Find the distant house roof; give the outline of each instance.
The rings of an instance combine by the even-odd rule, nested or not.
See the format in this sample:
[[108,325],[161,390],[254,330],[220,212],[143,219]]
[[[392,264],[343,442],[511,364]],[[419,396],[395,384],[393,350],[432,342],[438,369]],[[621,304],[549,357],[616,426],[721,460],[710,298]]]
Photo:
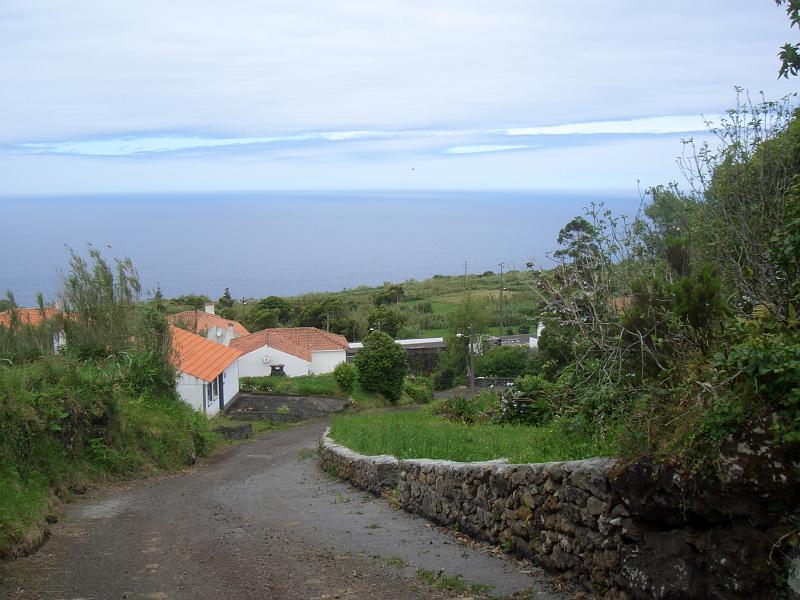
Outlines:
[[231,364],[242,355],[241,351],[214,342],[204,337],[192,333],[177,327],[170,326],[173,353],[172,362],[175,367],[182,372],[196,377],[207,382],[211,382]]
[[40,308],[17,308],[0,312],[0,326],[10,326],[12,320],[12,316],[15,312],[17,320],[20,324],[28,324],[36,326],[40,325],[45,320],[49,320],[56,316],[61,314],[62,310],[51,308],[44,308],[44,314]]
[[348,341],[342,336],[311,327],[298,327],[296,328],[276,328],[266,329],[231,341],[230,346],[243,352],[248,353],[264,346],[268,346],[308,361],[312,359],[312,352],[320,351],[343,350],[348,349]]
[[[395,343],[408,350],[426,348],[442,348],[447,347],[443,337],[436,337],[433,338],[395,339]],[[348,344],[351,351],[357,351],[363,348],[363,342],[353,342]]]
[[213,327],[217,327],[223,330],[227,328],[229,324],[233,325],[234,332],[241,336],[249,335],[249,331],[238,322],[234,320],[224,318],[220,316],[202,311],[184,311],[167,317],[170,323],[175,324],[179,323],[194,329],[195,333],[206,331]]

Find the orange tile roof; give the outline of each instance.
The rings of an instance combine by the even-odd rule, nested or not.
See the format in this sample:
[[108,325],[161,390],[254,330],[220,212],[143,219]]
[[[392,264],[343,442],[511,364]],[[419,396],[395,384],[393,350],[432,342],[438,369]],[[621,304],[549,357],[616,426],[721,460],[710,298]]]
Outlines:
[[196,318],[197,326],[195,332],[197,333],[209,330],[213,327],[218,327],[224,330],[228,328],[228,324],[232,324],[235,332],[241,336],[247,336],[250,332],[238,322],[234,320],[224,318],[220,316],[202,311],[184,311],[167,317],[170,323],[179,323],[194,327]]
[[36,326],[40,325],[44,320],[48,320],[60,314],[60,310],[52,308],[44,308],[44,315],[39,308],[17,308],[0,312],[0,326],[10,326],[12,319],[12,314],[16,313],[17,322],[21,324],[28,324]]
[[308,361],[312,359],[311,353],[316,351],[331,350],[345,350],[350,346],[343,336],[323,331],[313,327],[299,327],[295,328],[276,328],[266,329],[231,341],[230,346],[239,349],[246,354],[264,346],[268,346]]
[[182,372],[196,377],[207,382],[211,382],[231,364],[240,357],[243,353],[239,350],[222,345],[177,327],[170,326],[173,353],[172,358],[173,365]]

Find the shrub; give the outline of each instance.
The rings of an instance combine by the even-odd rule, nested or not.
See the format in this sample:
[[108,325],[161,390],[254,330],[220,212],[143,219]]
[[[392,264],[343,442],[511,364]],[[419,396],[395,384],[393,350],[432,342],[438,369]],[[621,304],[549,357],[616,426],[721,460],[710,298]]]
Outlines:
[[354,385],[358,374],[356,367],[352,363],[342,362],[334,369],[333,374],[337,384],[345,391],[348,392],[352,391]]
[[550,395],[553,385],[540,375],[527,375],[516,380],[512,389],[502,399],[500,420],[503,422],[537,424],[544,423],[552,418],[552,412],[550,408]]
[[498,377],[518,377],[523,375],[531,369],[531,355],[528,348],[519,346],[495,346],[486,352],[477,362],[476,369],[477,375],[481,376]]
[[417,403],[423,404],[431,402],[434,397],[434,383],[432,379],[425,377],[418,376],[406,378],[404,386],[405,392]]
[[389,399],[395,401],[399,399],[403,390],[403,383],[407,368],[407,353],[385,333],[376,331],[365,338],[363,348],[355,357],[355,365],[358,371],[358,379],[364,390],[381,393]]
[[498,395],[490,391],[484,391],[471,399],[459,395],[444,399],[432,405],[431,410],[432,414],[442,417],[448,420],[467,424],[486,423],[491,421],[497,416],[499,408]]

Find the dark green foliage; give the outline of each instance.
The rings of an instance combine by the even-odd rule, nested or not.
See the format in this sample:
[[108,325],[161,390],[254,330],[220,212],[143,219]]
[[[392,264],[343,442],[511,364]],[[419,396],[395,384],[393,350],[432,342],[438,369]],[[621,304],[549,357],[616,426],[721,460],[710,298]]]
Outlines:
[[355,365],[358,370],[358,381],[366,391],[379,392],[392,401],[397,401],[403,392],[403,384],[407,369],[407,356],[405,351],[386,333],[375,331],[364,339],[364,347],[355,356]]
[[501,401],[501,409],[498,422],[521,423],[536,425],[544,424],[551,419],[554,413],[551,406],[553,385],[543,377],[538,375],[528,374],[516,380],[512,389],[504,395]]
[[207,295],[187,294],[171,299],[171,303],[182,310],[186,308],[197,310],[203,310],[205,305],[211,302]]
[[218,312],[221,309],[233,309],[234,305],[234,301],[230,293],[229,288],[226,287],[222,296],[218,299],[216,303],[216,308]]
[[500,404],[498,395],[492,391],[483,391],[473,398],[467,398],[461,395],[454,396],[436,402],[431,409],[432,413],[451,421],[469,424],[489,423],[496,419],[500,411]]
[[532,368],[530,348],[519,346],[493,346],[476,361],[476,376],[516,378],[523,375]]
[[378,292],[375,297],[375,305],[377,306],[389,304],[397,304],[404,298],[405,294],[404,288],[400,285],[394,284],[385,285],[383,289]]
[[[788,43],[783,45],[778,55],[781,62],[781,66],[779,70],[779,76],[787,78],[790,76],[797,76],[800,71],[800,44]],[[800,27],[800,1],[796,0],[775,0],[777,6],[785,6],[786,14],[789,19],[791,27]]]
[[434,397],[434,384],[433,380],[427,377],[419,376],[407,377],[404,384],[404,391],[415,403],[422,404],[428,403],[432,401]]
[[705,328],[721,317],[723,310],[723,304],[719,296],[720,288],[720,281],[711,266],[705,266],[699,271],[682,277],[674,288],[675,300],[675,311],[678,316],[684,319],[691,325],[697,329]]
[[334,374],[323,374],[319,375],[312,375],[292,377],[280,376],[252,377],[243,377],[240,381],[240,388],[245,391],[257,391],[278,394],[309,396],[321,396],[340,397],[344,395],[343,390],[339,388]]
[[345,391],[350,392],[355,384],[358,374],[356,367],[352,363],[342,362],[336,366],[333,372],[334,377],[338,385]]
[[270,328],[274,328],[278,326],[279,322],[279,312],[276,310],[257,307],[248,312],[243,324],[250,332],[255,332]]
[[370,314],[367,320],[368,326],[372,329],[383,332],[393,338],[397,338],[405,319],[404,315],[395,310],[383,305],[378,305]]
[[277,321],[283,325],[288,325],[291,321],[295,306],[286,299],[273,295],[265,298],[255,303],[255,308],[277,312]]

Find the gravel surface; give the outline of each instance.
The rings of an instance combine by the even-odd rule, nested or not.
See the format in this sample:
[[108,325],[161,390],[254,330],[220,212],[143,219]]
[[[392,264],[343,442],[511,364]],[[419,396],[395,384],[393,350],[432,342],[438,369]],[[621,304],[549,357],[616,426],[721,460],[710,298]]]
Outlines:
[[[530,565],[509,558],[391,507],[384,499],[371,497],[318,471],[314,446],[326,423],[316,422],[277,432],[229,448],[187,472],[173,476],[131,482],[87,494],[67,507],[50,540],[32,557],[0,563],[0,598],[95,599],[248,599],[453,598],[460,594],[422,584],[415,575],[418,568],[446,575],[462,575],[468,583],[490,585],[490,595],[544,599],[567,598],[570,594],[556,591],[551,580]],[[472,597],[474,593],[462,591],[460,597]]]

